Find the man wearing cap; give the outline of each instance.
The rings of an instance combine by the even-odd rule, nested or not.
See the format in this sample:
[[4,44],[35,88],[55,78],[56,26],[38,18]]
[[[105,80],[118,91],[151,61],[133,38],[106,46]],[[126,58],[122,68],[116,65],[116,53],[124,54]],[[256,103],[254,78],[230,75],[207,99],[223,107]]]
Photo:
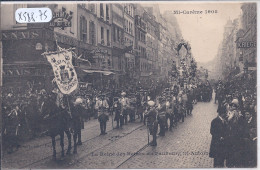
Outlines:
[[119,103],[121,104],[121,113],[123,116],[123,124],[127,125],[125,124],[127,124],[127,120],[128,110],[130,106],[130,104],[129,100],[126,96],[126,94],[127,93],[123,92],[121,94],[122,97],[119,99]]
[[157,146],[157,144],[156,137],[158,129],[158,124],[157,117],[158,113],[156,109],[155,108],[155,102],[153,101],[149,101],[148,104],[148,109],[144,116],[144,119],[148,118],[147,119],[147,125],[149,129],[150,134],[151,136],[152,134],[153,138],[152,142],[148,143],[152,146]]
[[101,95],[99,100],[96,102],[96,106],[95,107],[98,111],[98,120],[100,124],[100,128],[101,132],[100,135],[104,135],[107,134],[106,131],[106,124],[109,119],[108,114],[107,108],[108,110],[109,108],[109,106],[107,101],[104,97],[104,95]]

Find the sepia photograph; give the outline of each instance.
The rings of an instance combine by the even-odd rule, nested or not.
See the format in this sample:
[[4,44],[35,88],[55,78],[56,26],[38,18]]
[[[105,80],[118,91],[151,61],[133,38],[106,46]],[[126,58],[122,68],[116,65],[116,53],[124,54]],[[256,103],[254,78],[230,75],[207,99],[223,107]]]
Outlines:
[[103,1],[66,1],[10,2],[1,2],[0,46],[1,140],[1,159],[0,168],[5,169],[147,169],[218,168],[257,168],[257,7],[260,4],[255,1]]

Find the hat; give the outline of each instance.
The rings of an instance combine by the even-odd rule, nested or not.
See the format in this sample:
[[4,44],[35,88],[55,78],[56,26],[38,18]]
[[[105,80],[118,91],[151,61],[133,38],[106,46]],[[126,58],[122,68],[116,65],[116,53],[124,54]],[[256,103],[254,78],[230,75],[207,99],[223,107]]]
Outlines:
[[79,104],[83,103],[83,100],[81,98],[77,98],[75,102],[76,105]]
[[237,105],[238,107],[239,103],[238,99],[233,99],[231,103]]
[[124,96],[127,94],[124,92],[122,92],[121,95]]
[[155,102],[150,100],[149,102],[148,100],[148,105],[151,107],[155,105]]

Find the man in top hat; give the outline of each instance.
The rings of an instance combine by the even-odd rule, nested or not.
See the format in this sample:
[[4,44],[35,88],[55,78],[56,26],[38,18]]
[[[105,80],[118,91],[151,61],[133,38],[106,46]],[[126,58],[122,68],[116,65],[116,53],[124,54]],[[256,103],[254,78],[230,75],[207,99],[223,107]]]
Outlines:
[[109,106],[107,101],[104,97],[106,96],[102,94],[100,97],[100,99],[98,99],[95,106],[96,110],[98,110],[98,120],[100,124],[100,128],[101,132],[100,135],[104,135],[107,134],[106,131],[106,124],[109,119],[108,112]]
[[153,137],[153,138],[152,142],[148,143],[152,146],[157,146],[157,144],[156,137],[158,129],[158,124],[157,117],[158,113],[155,107],[155,102],[153,101],[148,101],[148,109],[144,116],[144,119],[148,118],[147,119],[147,125],[149,129],[150,135],[154,136]]
[[119,102],[121,105],[121,113],[123,116],[123,123],[126,124],[127,124],[127,120],[128,110],[130,106],[130,104],[129,100],[126,96],[126,92],[122,92],[121,95],[121,99],[120,97]]

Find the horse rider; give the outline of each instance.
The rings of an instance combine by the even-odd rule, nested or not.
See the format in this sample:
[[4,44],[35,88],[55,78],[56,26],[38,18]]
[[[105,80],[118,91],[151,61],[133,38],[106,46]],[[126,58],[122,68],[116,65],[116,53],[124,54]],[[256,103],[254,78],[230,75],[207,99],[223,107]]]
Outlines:
[[155,107],[155,103],[154,101],[150,101],[146,104],[148,104],[148,109],[146,113],[145,111],[144,118],[145,120],[147,117],[147,125],[149,129],[150,135],[154,136],[153,137],[153,141],[148,144],[152,146],[157,146],[156,136],[157,134],[158,128],[158,124],[157,117],[158,113]]
[[128,98],[126,96],[126,92],[122,92],[121,95],[121,99],[120,97],[119,102],[121,105],[121,113],[123,116],[123,124],[127,125],[125,124],[127,124],[127,120],[128,112],[130,106],[130,102]]
[[108,112],[109,106],[104,94],[103,94],[99,97],[101,98],[97,100],[96,103],[95,107],[98,112],[98,120],[100,124],[100,131],[101,131],[100,135],[104,135],[107,134],[106,131],[106,124],[109,119]]

